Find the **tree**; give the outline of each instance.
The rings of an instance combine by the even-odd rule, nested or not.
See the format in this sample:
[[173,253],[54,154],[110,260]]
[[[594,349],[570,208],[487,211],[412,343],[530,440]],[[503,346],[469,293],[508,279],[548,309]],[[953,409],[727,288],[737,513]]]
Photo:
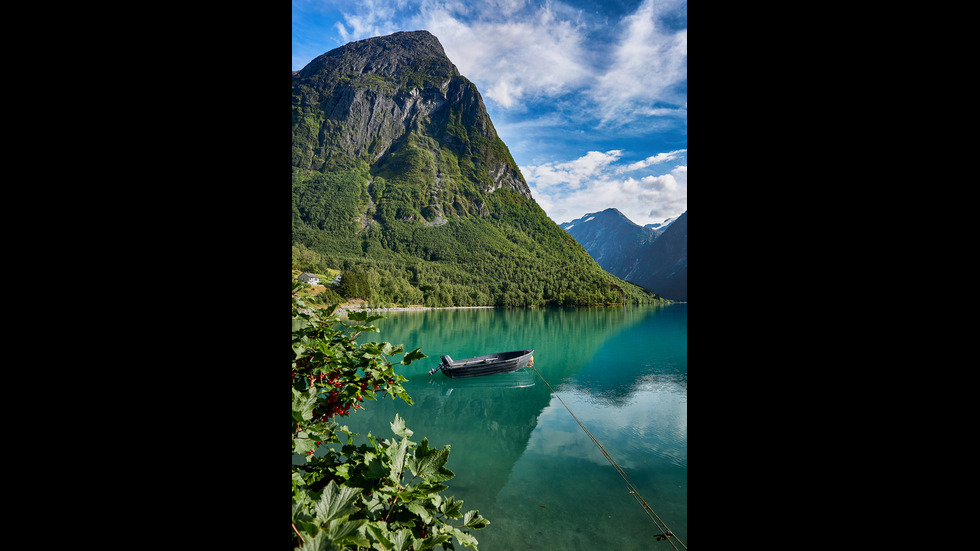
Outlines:
[[[337,304],[317,313],[298,295],[299,283],[294,280],[292,298],[292,453],[305,459],[305,463],[292,466],[292,546],[303,551],[365,548],[378,549],[454,549],[452,540],[477,550],[478,541],[469,533],[490,523],[475,510],[462,513],[462,501],[441,495],[449,487],[441,483],[455,476],[446,466],[451,447],[431,448],[426,437],[419,444],[409,439],[414,435],[397,413],[390,425],[393,437],[384,440],[368,435],[369,444],[354,445],[354,434],[334,420],[360,410],[364,398],[397,397],[412,405],[412,400],[400,383],[408,379],[396,373],[390,359],[405,350],[386,342],[358,344],[355,339],[364,331],[379,331],[370,323],[384,316],[350,312],[346,323],[335,315]],[[419,348],[405,354],[399,365],[407,365],[426,356]]]
[[365,299],[369,299],[371,294],[371,288],[368,283],[365,273],[361,271],[351,271],[343,273],[341,280],[337,288],[337,293],[344,297],[349,298],[359,297]]

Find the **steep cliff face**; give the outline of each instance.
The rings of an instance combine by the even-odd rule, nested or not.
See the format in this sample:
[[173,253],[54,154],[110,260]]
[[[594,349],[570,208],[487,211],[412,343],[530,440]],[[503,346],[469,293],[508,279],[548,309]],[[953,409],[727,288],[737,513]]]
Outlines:
[[[357,158],[369,163],[372,173],[395,181],[410,173],[414,177],[412,184],[440,197],[449,189],[449,204],[459,203],[461,209],[452,209],[454,213],[479,211],[477,192],[490,193],[506,187],[530,199],[530,191],[505,145],[497,135],[478,90],[447,57],[437,38],[426,31],[405,32],[354,42],[321,55],[293,75],[293,167],[303,171],[322,171]],[[434,211],[445,215],[441,200]]]

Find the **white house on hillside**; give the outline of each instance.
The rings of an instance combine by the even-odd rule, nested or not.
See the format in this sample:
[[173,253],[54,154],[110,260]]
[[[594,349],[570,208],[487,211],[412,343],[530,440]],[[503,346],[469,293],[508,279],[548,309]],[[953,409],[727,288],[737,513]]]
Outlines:
[[319,285],[319,277],[309,272],[305,272],[301,274],[296,278],[312,285]]

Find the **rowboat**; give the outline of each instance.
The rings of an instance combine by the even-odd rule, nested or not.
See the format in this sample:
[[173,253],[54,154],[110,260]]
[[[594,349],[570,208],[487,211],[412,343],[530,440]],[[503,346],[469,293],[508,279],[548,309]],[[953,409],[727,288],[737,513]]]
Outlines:
[[533,364],[533,349],[505,352],[474,357],[461,360],[454,360],[448,355],[441,356],[441,362],[439,366],[429,371],[430,376],[440,370],[447,376],[451,378],[469,377],[513,372]]

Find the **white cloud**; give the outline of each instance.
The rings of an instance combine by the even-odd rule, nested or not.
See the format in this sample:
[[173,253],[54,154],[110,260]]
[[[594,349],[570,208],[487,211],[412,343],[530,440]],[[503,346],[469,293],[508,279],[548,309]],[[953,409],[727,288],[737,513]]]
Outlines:
[[[350,12],[341,7],[345,24],[336,24],[337,31],[344,43],[369,37],[384,35],[401,29],[395,28],[394,17],[396,12],[395,7],[378,0],[361,0],[355,5],[357,12]],[[350,31],[346,28],[350,26]]]
[[672,170],[672,174],[686,186],[687,180],[687,165],[681,165]]
[[[682,466],[687,464],[686,446],[688,431],[687,390],[674,383],[663,384],[659,389],[651,380],[653,376],[644,376],[629,400],[612,408],[598,401],[593,389],[573,388],[562,392],[562,400],[582,424],[605,433],[604,443],[616,445],[628,442],[631,450],[643,450],[644,453],[630,453],[616,459],[624,468],[643,468],[647,460],[642,458],[657,455]],[[532,433],[526,448],[526,453],[536,453],[553,457],[557,455],[609,465],[605,459],[588,445],[575,418],[569,416],[565,406],[554,398],[537,418],[537,427]]]
[[520,167],[521,172],[529,183],[533,181],[536,187],[541,189],[565,183],[565,189],[578,189],[586,182],[602,172],[622,155],[622,150],[612,150],[607,152],[591,151],[584,156],[571,161],[559,163],[546,163],[542,165]]
[[[490,0],[474,3],[457,0],[420,0],[416,2],[381,0],[360,0],[350,3],[326,1],[341,11],[344,21],[335,28],[344,42],[406,30],[427,29],[439,38],[447,54],[464,76],[475,82],[486,98],[509,110],[526,111],[528,101],[551,100],[577,92],[577,112],[614,127],[629,123],[635,118],[674,118],[687,112],[664,105],[685,103],[687,97],[671,97],[671,88],[686,81],[687,57],[687,30],[669,31],[658,18],[675,10],[687,10],[672,0],[645,0],[636,11],[605,29],[605,20],[591,18],[591,14],[558,1]],[[619,38],[609,46],[590,33],[604,34],[611,30]]]
[[523,7],[521,2],[500,2],[496,5],[482,6],[477,14],[467,12],[465,18],[457,12],[458,6],[437,3],[422,11],[421,25],[439,38],[448,56],[457,66],[463,75],[477,83],[486,96],[506,108],[520,108],[527,99],[560,94],[582,86],[590,80],[592,71],[584,64],[586,39],[582,28],[568,20],[558,19],[548,3],[521,17],[509,17]]
[[622,154],[622,150],[612,150],[605,153],[595,151],[591,151],[585,156],[567,163],[559,165],[566,167],[571,171],[584,177],[593,175],[598,171],[604,168],[619,158]]
[[500,80],[492,87],[487,92],[487,97],[492,98],[505,108],[512,108],[523,94],[523,88],[520,84],[512,83],[507,80]]
[[686,153],[687,149],[682,149],[669,152],[661,153],[646,158],[646,159],[630,164],[623,168],[619,168],[619,172],[627,172],[645,168],[649,166],[673,160],[678,157],[681,153]]
[[423,2],[420,28],[427,28],[439,37],[447,53],[463,74],[478,84],[487,97],[507,109],[523,109],[527,101],[554,98],[575,91],[580,92],[578,111],[589,114],[604,124],[619,126],[636,117],[676,117],[686,114],[686,109],[667,108],[662,104],[683,103],[687,98],[673,97],[671,88],[686,80],[687,58],[687,29],[676,32],[667,31],[657,20],[662,14],[677,7],[670,2],[647,0],[632,14],[618,22],[619,39],[609,46],[591,39],[589,32],[595,29],[582,22],[588,15],[557,2],[547,2],[536,7],[521,1],[502,0],[488,4],[478,3],[466,8],[454,3]]
[[677,182],[671,174],[665,174],[667,175],[653,176],[647,176],[642,178],[640,182],[643,189],[661,192],[666,191],[668,192],[677,190]]
[[341,39],[345,42],[402,31],[426,29],[438,37],[446,53],[463,75],[476,83],[484,95],[507,109],[522,109],[529,98],[547,97],[577,89],[592,81],[594,75],[584,62],[588,53],[588,44],[583,25],[571,18],[577,12],[558,2],[531,3],[524,0],[486,0],[475,3],[462,1],[424,0],[410,4],[402,0],[393,3],[382,0],[361,0],[338,5],[344,21],[335,27]]
[[[612,207],[617,209],[638,225],[660,222],[667,218],[676,217],[687,210],[687,165],[676,166],[667,174],[648,174],[638,178],[617,176],[625,171],[614,164],[622,155],[621,149],[604,152],[593,151],[573,161],[519,167],[531,189],[533,198],[556,223],[566,222],[591,212]],[[649,158],[664,162],[677,151],[655,155]]]
[[658,101],[674,102],[677,98],[670,97],[670,88],[687,80],[687,28],[674,33],[670,33],[658,27],[659,3],[654,0],[646,0],[636,12],[623,20],[624,31],[615,48],[609,69],[599,77],[596,85],[591,91],[592,98],[599,103],[600,116],[603,123],[614,123],[638,114],[645,114],[654,110],[653,105]]

